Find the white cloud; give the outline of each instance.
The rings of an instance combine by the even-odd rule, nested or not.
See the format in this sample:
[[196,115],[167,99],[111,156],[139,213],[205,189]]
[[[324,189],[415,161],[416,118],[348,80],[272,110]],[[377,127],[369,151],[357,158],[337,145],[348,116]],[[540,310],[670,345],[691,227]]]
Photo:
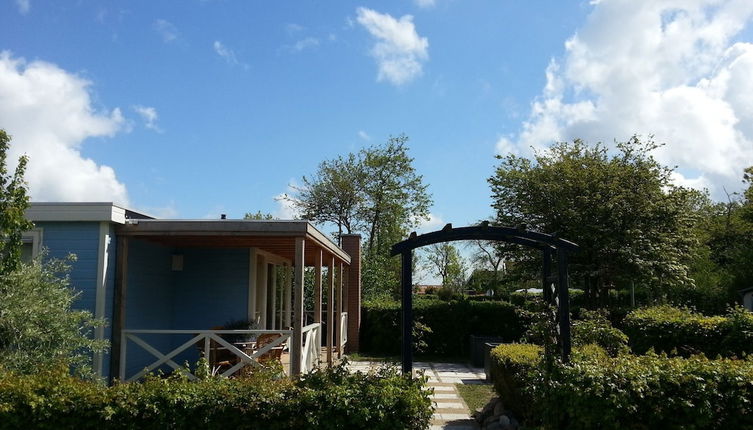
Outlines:
[[30,11],[30,9],[31,5],[30,0],[16,0],[16,4],[18,8],[20,14],[25,15]]
[[291,178],[287,187],[286,191],[278,194],[273,197],[277,204],[277,209],[271,214],[275,217],[284,220],[290,220],[298,218],[300,216],[300,212],[295,208],[293,204],[287,197],[297,194],[296,189],[298,185],[295,179]]
[[443,227],[447,224],[440,216],[436,214],[430,213],[428,219],[422,220],[421,224],[417,228],[417,233],[421,234],[434,231],[439,229]]
[[365,131],[361,130],[359,130],[357,134],[359,138],[363,139],[361,140],[369,141],[371,140],[371,136],[368,135]]
[[13,58],[9,52],[0,53],[0,124],[13,138],[8,156],[10,167],[14,168],[19,155],[26,154],[30,157],[26,178],[29,184],[31,198],[35,201],[112,201],[127,205],[128,199],[126,188],[117,178],[113,169],[81,155],[80,148],[88,137],[111,137],[123,128],[125,122],[119,109],[115,108],[110,112],[97,111],[92,105],[89,89],[90,82],[46,62],[36,61],[27,64],[23,59]]
[[496,153],[500,155],[505,156],[511,154],[517,155],[519,152],[517,147],[510,138],[504,136],[500,136],[495,145]]
[[234,65],[240,64],[233,50],[227,47],[219,41],[214,41],[213,46],[214,51],[229,64]]
[[162,38],[164,43],[169,43],[174,41],[179,38],[179,33],[176,26],[166,20],[162,19],[158,19],[154,21],[153,26],[154,30],[158,32]]
[[436,0],[414,0],[415,4],[421,8],[430,8],[435,6],[436,4]]
[[157,124],[158,114],[154,107],[150,107],[138,105],[132,107],[135,112],[140,115],[144,123],[145,127],[146,127],[160,133],[163,131]]
[[547,83],[540,96],[533,102],[530,115],[516,139],[520,147],[540,147],[554,141],[582,138],[590,142],[624,140],[633,134],[654,135],[656,141],[668,143],[656,152],[657,159],[666,164],[695,172],[696,178],[682,178],[681,182],[698,186],[702,184],[731,185],[738,189],[743,168],[753,163],[753,68],[753,44],[734,40],[753,18],[753,3],[748,0],[667,0],[655,1],[612,0],[592,2],[593,10],[584,26],[565,43],[566,52],[563,58],[552,61],[546,71]]
[[313,37],[308,37],[297,41],[291,48],[294,51],[299,52],[304,50],[308,48],[313,48],[319,46],[320,43],[318,39]]
[[373,10],[361,7],[357,9],[357,22],[363,26],[377,41],[370,52],[377,62],[379,70],[377,80],[381,81],[386,80],[395,85],[401,85],[411,81],[422,74],[422,65],[428,58],[428,38],[420,37],[416,31],[412,15],[404,15],[398,20],[388,14],[382,14]]

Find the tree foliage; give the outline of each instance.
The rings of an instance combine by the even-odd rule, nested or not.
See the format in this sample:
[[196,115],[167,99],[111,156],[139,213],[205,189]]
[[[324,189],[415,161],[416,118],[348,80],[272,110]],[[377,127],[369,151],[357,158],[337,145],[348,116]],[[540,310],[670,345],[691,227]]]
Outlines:
[[63,363],[74,368],[80,376],[90,376],[92,353],[104,351],[108,345],[106,341],[93,339],[94,329],[105,323],[101,320],[95,320],[89,311],[73,310],[73,305],[78,294],[72,289],[67,275],[70,270],[70,264],[76,260],[72,255],[68,260],[46,259],[42,256],[30,263],[21,265],[11,273],[0,276],[0,362],[6,368],[27,373],[32,373],[42,367]]
[[300,212],[301,217],[314,222],[334,224],[337,228],[335,235],[338,239],[342,233],[360,233],[364,235],[362,277],[365,296],[370,297],[384,293],[397,293],[400,261],[389,256],[390,246],[406,237],[410,229],[427,217],[431,199],[422,176],[418,174],[413,166],[413,158],[409,156],[408,137],[401,135],[390,139],[384,144],[371,146],[335,159],[323,161],[313,175],[303,177],[301,186],[295,187],[295,193],[284,197]]
[[7,165],[7,153],[10,146],[11,138],[4,130],[0,129],[0,275],[6,274],[18,269],[20,262],[23,232],[31,229],[34,225],[25,218],[24,213],[30,203],[27,193],[27,187],[23,177],[28,160],[26,156],[19,157],[18,165],[13,174],[9,173]]
[[427,247],[425,252],[426,258],[433,273],[441,278],[443,287],[448,288],[455,292],[461,292],[465,285],[466,271],[466,265],[464,260],[455,246],[449,243],[444,242],[431,245]]
[[[631,281],[660,292],[662,287],[674,285],[693,285],[688,273],[686,255],[696,242],[692,231],[696,217],[692,206],[699,193],[674,185],[670,179],[672,170],[658,163],[649,153],[659,146],[650,140],[644,142],[634,136],[629,141],[616,143],[616,153],[612,155],[603,144],[588,145],[579,140],[554,144],[546,150],[536,153],[533,160],[511,155],[501,158],[495,175],[489,179],[498,223],[502,225],[527,225],[529,229],[555,234],[579,244],[581,250],[571,258],[572,275],[594,299],[609,289],[622,286]],[[541,264],[533,254],[518,253],[517,258],[522,262],[535,262],[536,271]]]

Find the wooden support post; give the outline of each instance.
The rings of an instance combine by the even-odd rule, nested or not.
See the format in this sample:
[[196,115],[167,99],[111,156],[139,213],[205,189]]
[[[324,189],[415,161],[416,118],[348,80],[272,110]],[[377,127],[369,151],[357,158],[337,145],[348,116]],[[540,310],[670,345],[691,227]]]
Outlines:
[[337,310],[336,313],[336,336],[335,336],[337,348],[337,355],[338,359],[342,358],[342,324],[343,302],[343,279],[344,271],[342,262],[340,262],[337,270],[338,278],[337,282],[336,301]]
[[247,313],[247,319],[254,322],[258,322],[256,309],[257,295],[257,267],[256,263],[257,259],[257,255],[256,248],[249,248],[249,275],[248,273],[249,281],[248,290]]
[[292,344],[290,345],[291,361],[291,375],[296,376],[301,374],[302,364],[302,336],[304,303],[304,294],[305,272],[304,267],[305,261],[304,257],[305,249],[305,240],[302,236],[295,239],[295,258],[294,262],[295,278],[295,296],[294,294],[295,305],[293,311],[294,314]]
[[[291,322],[291,314],[292,296],[291,298],[292,290],[292,280],[290,274],[290,268],[286,266],[286,270],[288,273],[284,287],[283,301],[284,317],[284,328],[290,328],[292,323]],[[296,265],[294,269],[297,275],[298,268]]]
[[321,248],[314,253],[315,276],[314,293],[314,323],[319,323],[320,325],[315,341],[317,356],[317,365],[319,364],[319,360],[321,353],[321,339],[323,327],[322,322],[322,267],[323,253]]
[[268,287],[267,289],[268,281],[268,267],[265,256],[261,255],[257,266],[259,269],[259,278],[257,282],[258,291],[259,295],[257,303],[259,311],[259,317],[260,321],[259,325],[261,329],[267,329],[267,303],[268,299],[267,295]]
[[543,249],[542,256],[543,261],[542,268],[542,286],[544,302],[548,304],[553,304],[553,296],[551,287],[552,283],[550,279],[551,275],[551,257],[552,259],[551,250],[548,246]]
[[328,261],[328,282],[327,305],[327,322],[326,326],[327,332],[327,361],[330,368],[333,364],[333,356],[332,356],[334,344],[335,309],[334,306],[335,284],[334,278],[335,268],[335,259],[333,255]]
[[271,329],[276,329],[276,313],[278,305],[277,304],[277,265],[273,264],[268,267],[271,267],[269,291],[269,296],[271,296],[271,315],[269,316],[270,326]]
[[558,296],[559,300],[558,307],[559,322],[561,345],[561,355],[563,362],[568,363],[571,350],[570,323],[569,306],[568,260],[567,252],[563,249],[557,248],[558,266]]
[[125,363],[121,361],[121,351],[126,349],[122,342],[123,339],[122,332],[126,327],[126,308],[128,255],[129,241],[128,237],[122,236],[117,236],[117,257],[115,287],[113,301],[113,322],[111,340],[110,363],[110,380],[118,377],[121,381],[125,379]]
[[402,372],[407,375],[412,375],[412,364],[413,360],[412,353],[412,333],[413,323],[412,300],[412,250],[407,250],[401,254],[402,259],[401,278],[402,300],[402,344],[401,348],[402,356]]

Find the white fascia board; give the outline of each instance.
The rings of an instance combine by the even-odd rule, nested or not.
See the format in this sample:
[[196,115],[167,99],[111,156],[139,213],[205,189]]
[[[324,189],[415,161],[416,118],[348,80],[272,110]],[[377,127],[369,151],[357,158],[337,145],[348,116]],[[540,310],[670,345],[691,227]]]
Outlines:
[[120,224],[124,224],[126,220],[125,215],[126,209],[109,202],[77,202],[73,203],[65,202],[41,202],[39,203],[31,203],[25,214],[27,219],[33,222],[50,221],[81,221],[110,222]]

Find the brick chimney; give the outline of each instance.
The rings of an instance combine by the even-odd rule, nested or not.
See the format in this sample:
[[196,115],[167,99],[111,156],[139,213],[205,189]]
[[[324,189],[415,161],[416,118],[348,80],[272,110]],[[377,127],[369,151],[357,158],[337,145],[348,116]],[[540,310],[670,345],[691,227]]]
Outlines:
[[348,339],[346,347],[348,353],[357,352],[359,349],[359,334],[361,318],[361,250],[360,246],[361,238],[360,234],[343,234],[341,237],[341,248],[351,256],[351,263],[348,269],[347,284],[347,302],[348,322],[347,333]]

